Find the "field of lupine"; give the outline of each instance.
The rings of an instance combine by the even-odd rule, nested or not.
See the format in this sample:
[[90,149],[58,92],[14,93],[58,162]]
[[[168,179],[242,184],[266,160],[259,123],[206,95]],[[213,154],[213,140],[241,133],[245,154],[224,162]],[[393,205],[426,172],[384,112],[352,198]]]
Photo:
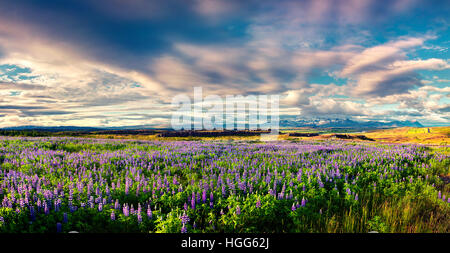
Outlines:
[[14,233],[101,232],[183,233],[222,232],[370,232],[450,232],[449,159],[449,147],[430,147],[419,145],[377,144],[330,141],[276,142],[265,143],[177,141],[171,142],[61,138],[11,138],[1,137],[0,145],[0,232]]

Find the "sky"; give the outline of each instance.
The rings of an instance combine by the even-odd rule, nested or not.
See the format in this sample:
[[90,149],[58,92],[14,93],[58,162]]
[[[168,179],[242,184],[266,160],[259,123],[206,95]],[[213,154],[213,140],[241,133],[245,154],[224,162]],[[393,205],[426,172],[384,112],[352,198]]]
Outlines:
[[335,117],[366,121],[416,120],[427,126],[450,126],[450,14],[450,1],[418,0],[379,1],[375,0],[307,0],[303,1],[281,0],[254,1],[230,0],[94,0],[41,1],[37,0],[1,0],[0,5],[0,127],[32,125],[43,126],[127,126],[148,125],[158,127],[169,126],[172,108],[172,98],[183,93],[192,97],[194,87],[202,87],[204,95],[280,95],[280,118],[324,118]]

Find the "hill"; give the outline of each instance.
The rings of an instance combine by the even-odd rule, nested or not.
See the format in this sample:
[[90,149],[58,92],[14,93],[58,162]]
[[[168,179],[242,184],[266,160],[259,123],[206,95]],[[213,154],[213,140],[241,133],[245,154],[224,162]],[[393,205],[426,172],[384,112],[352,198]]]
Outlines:
[[416,121],[389,121],[385,122],[379,121],[358,121],[349,119],[329,118],[314,118],[312,119],[308,119],[280,120],[280,127],[305,127],[321,129],[330,129],[342,128],[356,130],[384,129],[386,128],[409,127],[424,127],[420,122]]

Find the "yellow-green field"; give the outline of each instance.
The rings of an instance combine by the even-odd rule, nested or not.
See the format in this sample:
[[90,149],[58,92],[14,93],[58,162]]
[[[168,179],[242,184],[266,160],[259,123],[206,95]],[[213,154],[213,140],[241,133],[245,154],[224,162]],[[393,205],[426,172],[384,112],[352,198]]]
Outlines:
[[364,134],[364,135],[377,141],[399,143],[416,143],[427,144],[450,145],[450,127],[431,127],[417,128],[405,127],[403,128],[399,128],[384,130],[378,130],[369,132]]
[[[404,127],[402,128],[375,130],[362,133],[348,133],[347,135],[354,137],[363,135],[376,141],[376,142],[399,143],[414,143],[425,144],[446,145],[450,145],[450,127],[428,127],[420,128]],[[231,136],[209,137],[159,137],[156,135],[132,135],[92,134],[85,137],[97,138],[116,139],[137,139],[144,140],[167,141],[203,140],[204,141],[225,141],[229,140],[236,141],[242,140],[251,141],[260,141],[260,136]],[[309,140],[338,139],[335,134],[321,134],[320,136],[310,137],[298,137],[288,136],[288,134],[282,134],[277,138],[280,140]],[[357,138],[350,140],[353,141],[364,141]]]
[[109,139],[136,139],[140,140],[163,141],[197,141],[201,140],[206,141],[228,141],[226,140],[235,141],[243,140],[250,141],[259,141],[261,136],[230,136],[208,137],[159,137],[155,134],[156,135],[120,135],[106,134],[108,135],[102,134],[91,134],[84,137],[94,138]]

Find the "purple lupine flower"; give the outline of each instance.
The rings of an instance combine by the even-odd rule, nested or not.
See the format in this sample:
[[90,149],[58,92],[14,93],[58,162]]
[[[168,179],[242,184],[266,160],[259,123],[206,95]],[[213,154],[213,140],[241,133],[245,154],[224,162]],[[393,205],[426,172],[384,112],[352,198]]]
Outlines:
[[150,219],[152,219],[152,211],[149,203],[147,210],[147,217]]
[[186,224],[183,224],[181,229],[181,233],[187,233],[187,229],[185,225]]
[[140,185],[138,185],[136,189],[135,195],[138,196],[139,196],[140,189]]
[[291,209],[293,211],[297,210],[296,209],[296,207],[294,203],[293,202]]
[[240,205],[237,205],[236,210],[236,214],[239,215],[241,214],[241,210],[239,206]]
[[222,197],[225,197],[226,195],[226,188],[224,184],[223,183],[221,188],[222,192]]
[[441,191],[439,191],[438,194],[438,198],[441,199]]
[[303,197],[301,202],[301,206],[304,207],[306,205],[306,201],[304,197]]
[[22,209],[25,205],[25,202],[23,198],[20,198],[19,200],[19,204]]
[[128,217],[129,215],[129,211],[128,204],[124,204],[123,207],[123,212],[124,216]]
[[206,201],[206,190],[203,190],[202,195],[202,203],[205,203]]
[[188,210],[188,206],[186,202],[184,204],[184,210],[187,211]]
[[47,216],[49,213],[49,209],[47,203],[48,202],[44,202],[44,212]]
[[355,195],[355,200],[358,201],[358,194]]
[[90,196],[89,201],[88,199],[88,204],[90,208],[94,208],[95,203],[94,200],[93,196]]
[[102,212],[103,208],[103,203],[99,203],[98,206],[98,211],[101,212]]
[[256,203],[256,208],[260,208],[261,206],[261,202],[259,197]]
[[184,212],[182,216],[180,218],[182,223],[185,224],[189,222],[190,220],[189,216]]
[[137,216],[138,223],[141,223],[142,221],[142,216],[140,211],[139,213],[138,211]]
[[110,215],[112,221],[114,221],[116,217],[115,218],[115,214],[114,209],[111,213],[111,217]]
[[63,215],[63,223],[67,223],[68,221],[68,216],[66,212],[64,212]]
[[195,197],[192,197],[191,204],[191,209],[193,209],[194,211],[195,207]]
[[56,225],[57,229],[57,233],[61,233],[62,231],[62,224],[58,222]]

